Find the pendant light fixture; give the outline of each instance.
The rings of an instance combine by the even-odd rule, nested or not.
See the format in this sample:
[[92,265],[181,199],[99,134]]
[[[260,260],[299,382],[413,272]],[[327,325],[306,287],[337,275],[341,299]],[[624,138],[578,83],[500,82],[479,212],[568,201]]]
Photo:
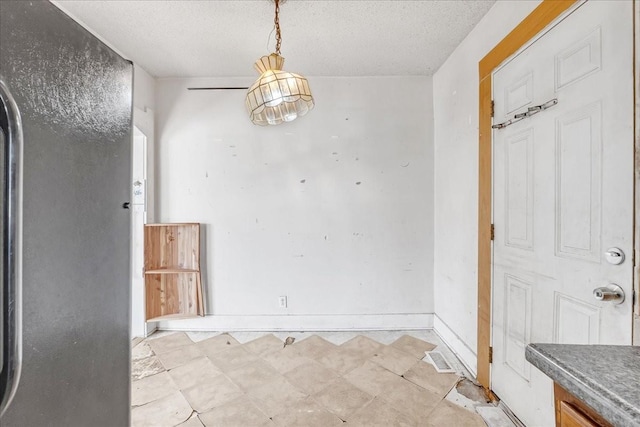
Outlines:
[[276,52],[262,57],[254,63],[254,67],[261,75],[249,89],[246,98],[246,105],[251,121],[255,124],[263,126],[270,125],[277,125],[283,122],[289,122],[294,120],[298,117],[303,116],[314,107],[314,103],[307,79],[300,75],[283,71],[284,59],[280,54],[281,41],[281,34],[279,20],[279,8],[280,0],[273,0],[275,4],[275,16]]

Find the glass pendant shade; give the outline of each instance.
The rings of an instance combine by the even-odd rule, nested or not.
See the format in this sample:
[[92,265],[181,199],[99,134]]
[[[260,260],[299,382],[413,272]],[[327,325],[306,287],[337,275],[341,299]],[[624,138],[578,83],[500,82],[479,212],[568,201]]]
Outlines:
[[255,124],[263,126],[270,125],[277,125],[283,122],[289,122],[304,115],[315,106],[307,79],[302,76],[282,70],[284,58],[277,54],[273,53],[262,57],[254,64],[255,69],[261,74],[254,84],[249,88],[246,99],[246,105],[251,121]]

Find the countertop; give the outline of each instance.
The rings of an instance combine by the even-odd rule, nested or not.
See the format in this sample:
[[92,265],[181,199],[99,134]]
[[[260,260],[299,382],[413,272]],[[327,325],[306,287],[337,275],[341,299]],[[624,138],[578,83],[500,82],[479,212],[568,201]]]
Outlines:
[[628,346],[596,345],[534,344],[529,344],[526,349],[526,359],[557,383],[596,411],[614,426],[640,426],[640,347]]

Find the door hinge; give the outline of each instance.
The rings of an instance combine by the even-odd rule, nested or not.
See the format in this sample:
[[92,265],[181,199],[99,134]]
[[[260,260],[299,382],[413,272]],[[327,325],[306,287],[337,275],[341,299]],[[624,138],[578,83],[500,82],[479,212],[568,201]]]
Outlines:
[[493,348],[491,345],[489,348],[489,362],[490,364],[493,363]]
[[495,112],[495,102],[493,99],[491,102],[491,116],[493,119]]
[[490,229],[490,240],[493,241],[495,237],[495,229],[494,224],[491,224]]

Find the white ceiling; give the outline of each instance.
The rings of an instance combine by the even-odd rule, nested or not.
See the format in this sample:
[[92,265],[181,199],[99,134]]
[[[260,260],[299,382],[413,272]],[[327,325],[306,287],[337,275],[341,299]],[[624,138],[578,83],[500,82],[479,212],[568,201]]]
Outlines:
[[[488,10],[496,0],[388,1],[359,1],[290,0],[281,5],[280,18],[283,39],[281,52],[286,59],[285,70],[313,76],[432,75]],[[256,76],[252,66],[254,61],[275,49],[274,35],[268,37],[273,28],[274,4],[268,0],[251,1],[247,0],[157,0],[55,0],[54,3],[121,53],[157,77],[209,77]]]

